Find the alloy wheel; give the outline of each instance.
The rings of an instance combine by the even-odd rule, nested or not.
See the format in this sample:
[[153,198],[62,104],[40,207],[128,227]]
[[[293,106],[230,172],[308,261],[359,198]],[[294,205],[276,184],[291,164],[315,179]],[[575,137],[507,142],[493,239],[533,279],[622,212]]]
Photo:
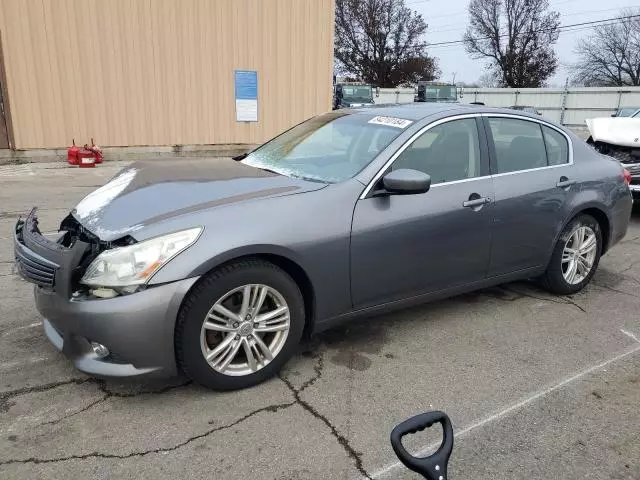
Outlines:
[[592,228],[588,226],[580,226],[574,231],[566,242],[562,256],[562,273],[565,280],[571,285],[575,285],[581,282],[588,276],[592,269],[596,257],[597,249],[597,239],[596,234]]
[[282,294],[273,288],[262,284],[248,284],[231,290],[215,302],[205,317],[201,330],[200,339],[202,353],[210,366],[219,373],[231,376],[240,376],[252,374],[264,367],[276,357],[285,344],[290,328],[290,315],[289,308]]

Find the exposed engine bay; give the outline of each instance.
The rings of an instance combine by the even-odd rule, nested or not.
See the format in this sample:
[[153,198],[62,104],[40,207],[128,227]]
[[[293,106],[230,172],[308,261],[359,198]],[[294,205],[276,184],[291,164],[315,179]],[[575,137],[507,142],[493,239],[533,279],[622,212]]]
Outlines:
[[611,156],[623,163],[640,163],[640,118],[634,117],[602,117],[598,118],[587,119],[586,122],[590,135],[586,143],[592,144],[597,151],[603,154]]

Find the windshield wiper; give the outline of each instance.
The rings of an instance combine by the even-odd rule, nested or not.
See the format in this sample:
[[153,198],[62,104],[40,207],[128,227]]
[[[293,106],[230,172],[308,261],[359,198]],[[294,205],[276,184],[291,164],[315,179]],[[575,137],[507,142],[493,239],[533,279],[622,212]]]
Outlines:
[[248,155],[249,154],[248,152],[237,156],[232,157],[233,160],[238,161],[244,160]]

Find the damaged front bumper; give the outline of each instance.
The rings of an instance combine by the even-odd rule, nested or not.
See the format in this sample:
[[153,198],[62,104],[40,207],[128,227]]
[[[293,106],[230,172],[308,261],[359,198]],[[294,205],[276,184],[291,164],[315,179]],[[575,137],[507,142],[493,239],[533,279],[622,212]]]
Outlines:
[[633,197],[634,201],[640,200],[640,163],[622,163],[623,167],[628,170],[631,174],[632,178],[630,183],[629,188]]
[[[177,374],[173,341],[175,322],[183,298],[197,279],[193,278],[158,286],[130,295],[106,299],[68,299],[41,287],[35,287],[36,307],[42,316],[45,332],[50,341],[71,360],[78,369],[92,375],[106,377],[125,377],[154,375],[163,376],[172,376]],[[92,346],[92,342],[108,347],[109,354],[105,357],[99,356]]]
[[[15,227],[14,246],[16,264],[22,277],[35,285],[35,300],[37,309],[44,318],[43,322],[45,333],[54,346],[68,357],[78,369],[92,375],[107,377],[129,377],[153,375],[171,376],[178,373],[174,350],[174,329],[178,311],[183,299],[197,278],[191,278],[147,288],[136,293],[106,299],[94,297],[77,283],[88,263],[98,251],[95,241],[88,237],[65,232],[55,242],[40,234],[35,209],[23,220],[19,220]],[[102,352],[96,352],[96,344],[107,348]]]

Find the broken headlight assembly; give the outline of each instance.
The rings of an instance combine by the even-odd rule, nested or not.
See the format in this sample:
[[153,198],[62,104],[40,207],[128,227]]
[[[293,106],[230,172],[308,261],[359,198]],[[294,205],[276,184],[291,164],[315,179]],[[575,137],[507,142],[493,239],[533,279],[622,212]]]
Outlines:
[[[156,272],[178,254],[196,242],[202,231],[201,227],[171,233],[127,246],[113,248],[102,252],[93,260],[86,270],[80,282],[92,288],[97,289],[96,293],[105,289],[113,289],[127,293],[133,293],[138,287],[147,283]],[[113,295],[97,295],[104,297],[115,296],[115,291]]]

